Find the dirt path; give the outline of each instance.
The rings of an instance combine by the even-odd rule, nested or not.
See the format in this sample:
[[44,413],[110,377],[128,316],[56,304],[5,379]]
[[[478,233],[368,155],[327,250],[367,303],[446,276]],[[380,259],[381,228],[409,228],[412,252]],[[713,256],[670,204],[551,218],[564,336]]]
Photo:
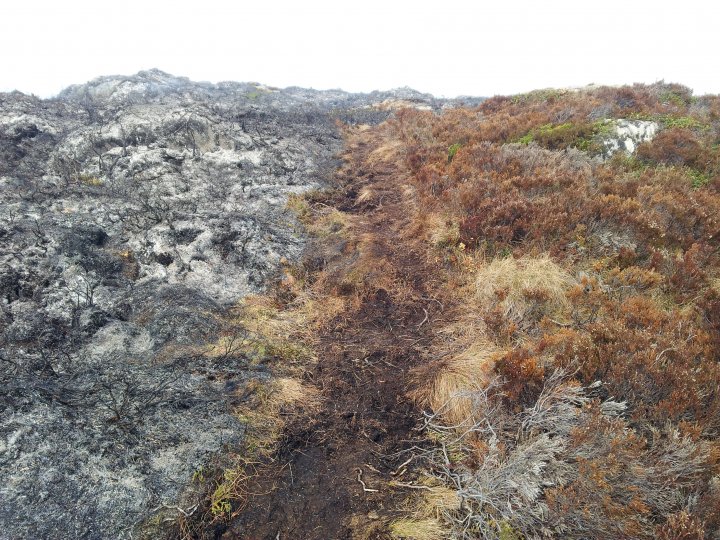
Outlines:
[[[353,236],[372,238],[373,258],[382,266],[389,265],[394,271],[394,282],[400,284],[404,292],[400,295],[379,287],[363,295],[351,313],[346,311],[332,321],[319,337],[318,362],[307,378],[321,392],[322,404],[319,414],[294,421],[287,428],[277,459],[276,476],[255,478],[249,488],[250,493],[267,493],[252,496],[243,512],[224,535],[223,539],[363,539],[388,538],[387,525],[398,513],[407,491],[389,486],[395,470],[406,458],[396,453],[412,446],[419,436],[415,429],[420,414],[405,396],[409,386],[409,370],[420,361],[422,350],[430,340],[433,316],[440,310],[441,303],[429,299],[426,256],[398,240],[408,224],[408,213],[400,187],[382,174],[373,173],[361,178],[341,178],[342,187],[327,203],[351,215]],[[362,187],[372,189],[378,204],[358,208],[355,204],[357,191]]]

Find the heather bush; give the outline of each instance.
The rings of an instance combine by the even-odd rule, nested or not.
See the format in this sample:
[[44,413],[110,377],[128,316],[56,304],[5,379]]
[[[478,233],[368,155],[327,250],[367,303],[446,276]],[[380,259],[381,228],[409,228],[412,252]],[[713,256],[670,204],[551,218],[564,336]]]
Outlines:
[[[473,109],[455,109],[439,115],[407,109],[376,130],[378,148],[394,139],[403,142],[393,177],[411,185],[417,232],[427,223],[442,223],[442,231],[452,231],[452,242],[435,242],[436,234],[426,234],[448,280],[447,301],[467,306],[434,340],[439,359],[423,372],[433,384],[414,393],[429,411],[426,424],[438,444],[432,458],[434,473],[460,496],[462,510],[446,515],[457,538],[500,538],[511,534],[529,538],[615,539],[620,538],[711,538],[720,534],[719,505],[720,409],[720,258],[720,99],[710,96],[694,98],[689,88],[660,83],[573,91],[542,91],[511,97],[496,96]],[[661,131],[631,155],[619,153],[607,160],[592,156],[594,140],[617,118],[657,120]],[[446,336],[458,336],[457,325],[466,327],[457,346]]]
[[710,156],[697,135],[691,129],[674,127],[662,131],[650,142],[643,143],[637,150],[638,157],[649,162],[670,165],[683,165],[697,169],[704,170],[709,164]]

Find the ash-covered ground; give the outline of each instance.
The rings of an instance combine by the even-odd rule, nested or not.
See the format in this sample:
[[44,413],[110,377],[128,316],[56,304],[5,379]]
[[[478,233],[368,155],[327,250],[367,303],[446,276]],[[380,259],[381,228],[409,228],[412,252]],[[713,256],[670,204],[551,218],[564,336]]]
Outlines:
[[215,340],[223,330],[223,314],[246,294],[261,291],[273,279],[282,260],[296,261],[303,250],[304,234],[285,205],[289,195],[322,186],[334,168],[334,157],[342,145],[337,123],[374,123],[385,119],[398,104],[436,109],[450,104],[409,90],[359,95],[338,91],[280,90],[244,83],[195,83],[154,70],[127,77],[105,77],[67,90],[49,101],[18,93],[0,94],[0,539],[41,538],[130,538],[134,529],[160,507],[173,507],[197,469],[243,439],[243,424],[231,414],[233,390],[248,376],[248,361],[238,354],[211,356],[189,353]]

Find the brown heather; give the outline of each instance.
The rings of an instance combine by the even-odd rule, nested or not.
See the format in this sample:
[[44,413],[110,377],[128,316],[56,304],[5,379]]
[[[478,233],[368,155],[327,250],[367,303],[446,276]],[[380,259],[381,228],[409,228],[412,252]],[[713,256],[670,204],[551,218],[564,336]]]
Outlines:
[[[452,109],[442,114],[406,109],[378,127],[350,132],[350,154],[367,177],[378,167],[405,189],[407,210],[414,217],[403,240],[412,245],[421,242],[429,260],[435,261],[438,297],[457,306],[444,323],[435,323],[435,339],[426,352],[430,363],[417,369],[411,396],[427,411],[426,427],[437,448],[429,459],[430,474],[458,493],[462,510],[446,509],[442,516],[457,538],[715,538],[720,532],[720,443],[720,294],[717,285],[720,274],[720,98],[712,96],[695,98],[682,85],[659,85],[565,91],[542,91],[520,96],[491,98],[475,109]],[[656,119],[661,132],[631,156],[620,153],[604,161],[588,139],[605,119]],[[373,197],[361,191],[359,203]]]

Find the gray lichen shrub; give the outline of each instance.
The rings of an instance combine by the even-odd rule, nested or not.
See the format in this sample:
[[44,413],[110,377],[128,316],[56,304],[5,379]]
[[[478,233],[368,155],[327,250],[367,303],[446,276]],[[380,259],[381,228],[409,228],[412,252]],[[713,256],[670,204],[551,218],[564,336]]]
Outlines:
[[652,538],[658,525],[652,516],[666,516],[683,508],[694,500],[690,490],[703,468],[707,453],[702,444],[680,436],[671,426],[657,434],[651,447],[626,428],[626,403],[596,398],[603,390],[600,382],[584,388],[559,369],[546,378],[542,390],[534,403],[520,412],[513,411],[504,400],[501,383],[497,378],[483,389],[469,393],[473,404],[472,417],[456,426],[443,425],[436,414],[426,414],[426,426],[442,442],[431,457],[436,478],[456,491],[461,501],[460,509],[445,512],[445,519],[452,525],[453,537],[462,539],[543,538],[547,537],[608,539],[621,537]]

